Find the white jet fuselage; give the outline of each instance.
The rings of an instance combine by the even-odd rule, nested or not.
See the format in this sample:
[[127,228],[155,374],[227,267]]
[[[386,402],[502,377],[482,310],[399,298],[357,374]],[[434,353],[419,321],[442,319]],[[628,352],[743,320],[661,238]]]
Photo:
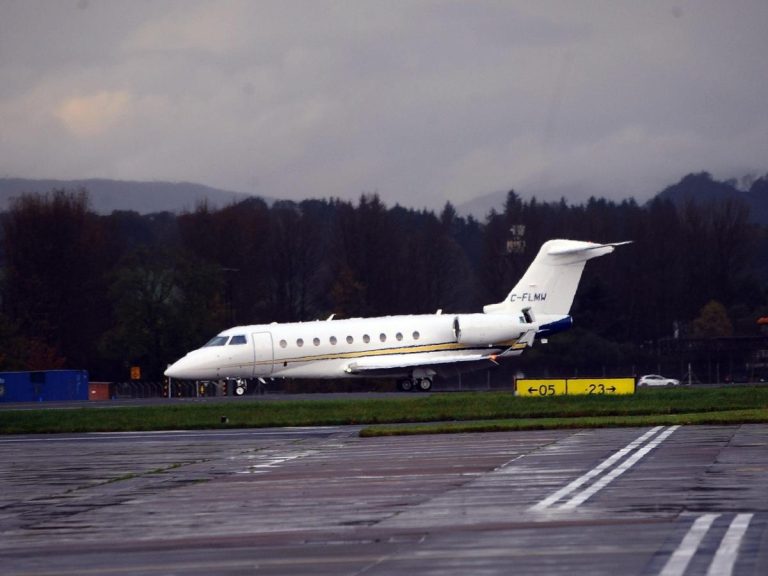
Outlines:
[[164,374],[172,378],[195,380],[278,377],[315,378],[390,376],[401,378],[401,389],[430,390],[433,376],[472,370],[488,366],[499,358],[518,355],[538,337],[542,339],[571,326],[570,310],[585,263],[589,260],[609,253],[624,243],[598,244],[590,242],[557,239],[545,242],[521,279],[503,301],[484,306],[483,313],[393,316],[279,324],[275,323],[235,327],[221,333],[203,347],[188,354],[169,367]]
[[222,332],[207,345],[191,352],[171,366],[166,373],[173,378],[188,379],[250,378],[257,377],[334,378],[384,375],[395,376],[410,374],[415,366],[436,367],[444,363],[488,362],[498,355],[508,356],[520,353],[527,343],[519,341],[527,334],[534,335],[537,326],[518,314],[489,316],[484,314],[435,315],[411,315],[275,324],[265,324],[235,327]]

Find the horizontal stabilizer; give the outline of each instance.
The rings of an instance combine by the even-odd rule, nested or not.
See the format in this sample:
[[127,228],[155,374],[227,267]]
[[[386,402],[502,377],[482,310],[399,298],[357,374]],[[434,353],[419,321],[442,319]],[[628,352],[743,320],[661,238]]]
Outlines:
[[600,244],[593,244],[585,246],[556,246],[547,251],[548,254],[553,255],[563,255],[579,253],[591,251],[609,247],[613,248],[632,243],[632,241],[623,241],[623,242]]

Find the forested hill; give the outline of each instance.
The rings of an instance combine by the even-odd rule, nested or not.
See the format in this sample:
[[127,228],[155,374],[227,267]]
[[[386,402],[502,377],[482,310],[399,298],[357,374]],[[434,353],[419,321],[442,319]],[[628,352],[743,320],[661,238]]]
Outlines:
[[[768,316],[768,227],[749,224],[747,206],[734,202],[689,203],[677,210],[671,201],[658,197],[645,206],[594,198],[582,205],[524,200],[510,190],[503,205],[482,220],[460,217],[450,203],[439,212],[386,206],[377,195],[361,197],[357,203],[339,200],[278,201],[270,205],[254,197],[219,208],[201,205],[188,212],[141,215],[127,210],[98,215],[90,208],[88,192],[59,191],[24,196],[0,217],[0,370],[34,370],[58,367],[87,368],[94,380],[114,380],[125,376],[126,367],[139,366],[147,377],[159,378],[167,364],[231,325],[319,319],[430,313],[435,311],[474,312],[505,297],[546,240],[558,237],[606,242],[633,240],[614,256],[589,264],[572,309],[577,328],[555,340],[564,346],[526,352],[530,364],[542,353],[539,368],[570,374],[600,374],[632,366],[656,370],[664,341],[676,338],[759,337],[758,318]],[[670,360],[678,370],[679,357]]]
[[662,199],[671,200],[678,208],[689,202],[693,202],[697,204],[720,204],[726,201],[734,201],[744,203],[749,209],[751,222],[763,225],[768,225],[768,175],[755,179],[748,179],[739,183],[735,180],[720,181],[716,180],[707,172],[687,175],[676,184],[668,187],[657,195]]
[[[189,182],[150,182],[101,179],[67,180],[8,178],[0,178],[0,213],[9,209],[10,199],[26,193],[45,193],[55,189],[73,190],[84,189],[88,191],[91,209],[100,214],[108,214],[116,210],[123,211],[133,211],[143,214],[162,212],[166,211],[171,212],[192,211],[201,201],[206,201],[212,206],[221,207],[250,198],[247,194],[219,189]],[[271,199],[264,199],[270,204]]]
[[[701,206],[707,204],[721,204],[726,201],[734,201],[745,205],[750,210],[749,218],[754,223],[768,226],[768,175],[759,178],[745,177],[739,181],[732,179],[721,181],[716,180],[707,172],[687,174],[680,181],[655,194],[658,198],[671,201],[676,207],[681,208],[688,202]],[[498,191],[473,198],[456,206],[457,213],[465,217],[470,215],[483,222],[491,210],[500,211],[505,203],[506,191]],[[584,197],[585,191],[580,189],[573,191],[580,197]],[[564,198],[567,203],[570,195],[566,192]],[[531,195],[530,190],[527,195]]]
[[[0,213],[9,210],[11,198],[27,193],[45,193],[58,189],[73,191],[84,189],[88,191],[90,207],[95,213],[107,215],[114,211],[132,211],[142,214],[165,212],[179,213],[194,210],[198,204],[206,200],[211,207],[222,207],[248,199],[250,195],[187,182],[162,182],[126,181],[103,179],[63,180],[45,179],[0,178]],[[677,183],[669,186],[657,194],[658,198],[671,200],[678,208],[691,201],[697,204],[721,203],[727,199],[745,204],[749,209],[751,222],[768,226],[768,175],[755,179],[717,181],[707,172],[686,175]],[[457,213],[462,216],[472,216],[482,223],[493,208],[497,212],[503,209],[507,193],[503,191],[479,196],[456,206]],[[273,198],[261,197],[269,206],[274,202]]]

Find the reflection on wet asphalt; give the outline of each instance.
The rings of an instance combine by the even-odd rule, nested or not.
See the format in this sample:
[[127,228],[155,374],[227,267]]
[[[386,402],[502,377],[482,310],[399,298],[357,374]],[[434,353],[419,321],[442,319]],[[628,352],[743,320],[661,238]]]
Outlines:
[[617,574],[768,574],[768,425],[567,430],[361,439],[353,427],[0,437],[0,560],[4,574],[242,574],[509,574]]

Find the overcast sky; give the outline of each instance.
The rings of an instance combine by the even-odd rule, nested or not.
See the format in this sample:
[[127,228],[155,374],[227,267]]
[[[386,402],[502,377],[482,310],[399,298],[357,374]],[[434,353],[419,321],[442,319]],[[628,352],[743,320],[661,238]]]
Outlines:
[[378,192],[386,203],[434,207],[513,187],[524,196],[580,202],[591,195],[644,200],[689,172],[707,170],[720,178],[768,172],[768,1],[623,1],[319,1],[0,0],[0,176],[67,179],[99,177],[122,179],[187,181],[281,198],[329,197],[356,198],[363,192]]

